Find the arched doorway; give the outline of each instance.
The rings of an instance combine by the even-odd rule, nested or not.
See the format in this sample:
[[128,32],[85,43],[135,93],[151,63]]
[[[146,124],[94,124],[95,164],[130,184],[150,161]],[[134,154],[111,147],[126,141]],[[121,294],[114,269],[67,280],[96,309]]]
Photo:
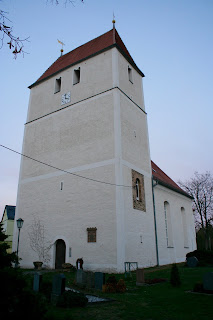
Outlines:
[[55,246],[56,245],[55,262],[55,267],[56,269],[60,269],[62,268],[62,264],[65,263],[66,244],[65,244],[64,240],[60,239],[57,239]]

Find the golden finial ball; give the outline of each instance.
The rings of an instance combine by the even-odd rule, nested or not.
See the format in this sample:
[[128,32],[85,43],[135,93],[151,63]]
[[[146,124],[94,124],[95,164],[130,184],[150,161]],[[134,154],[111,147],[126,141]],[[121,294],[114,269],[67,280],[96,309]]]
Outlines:
[[114,18],[112,21],[113,24],[116,22]]

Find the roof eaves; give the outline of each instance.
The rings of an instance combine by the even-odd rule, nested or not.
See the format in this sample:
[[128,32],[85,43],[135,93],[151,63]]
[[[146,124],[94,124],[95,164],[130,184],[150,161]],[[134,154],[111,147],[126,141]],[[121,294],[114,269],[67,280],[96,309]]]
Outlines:
[[142,71],[138,68],[133,59],[130,59],[128,55],[123,51],[117,43],[116,42],[115,46],[119,51],[126,59],[137,71],[142,77],[146,77],[145,76]]
[[181,189],[173,187],[172,185],[168,184],[161,180],[153,176],[153,179],[159,184],[169,189],[185,196],[191,199],[192,199],[194,198],[187,193]]

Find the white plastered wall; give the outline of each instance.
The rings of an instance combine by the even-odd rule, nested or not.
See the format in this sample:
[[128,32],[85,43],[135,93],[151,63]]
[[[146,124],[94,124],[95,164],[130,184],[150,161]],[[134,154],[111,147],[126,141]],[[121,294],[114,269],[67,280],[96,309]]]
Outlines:
[[[191,199],[177,192],[171,190],[160,185],[156,185],[154,189],[155,199],[155,203],[157,226],[158,247],[159,257],[159,264],[162,265],[181,262],[185,261],[186,257],[186,253],[192,251],[196,249],[196,240],[194,222],[194,218],[192,210],[192,203]],[[170,207],[170,211],[172,228],[172,233],[173,247],[167,247],[166,234],[165,219],[164,206],[164,202],[168,202]],[[181,209],[182,207],[185,209],[186,219],[186,227],[188,238],[188,246],[184,248],[184,233]]]
[[[19,193],[17,207],[17,215],[23,218],[25,222],[20,236],[20,248],[21,266],[32,267],[32,261],[39,259],[30,248],[28,230],[34,216],[39,217],[47,229],[47,238],[53,245],[58,238],[64,239],[66,246],[66,261],[75,264],[76,258],[83,257],[85,261],[85,268],[107,269],[115,271],[117,267],[117,237],[115,217],[116,213],[115,187],[111,185],[101,184],[77,177],[54,169],[28,159],[22,159],[22,168],[19,185]],[[113,93],[109,91],[99,96],[95,96],[88,101],[84,101],[26,125],[23,152],[31,157],[78,175],[111,183],[115,183],[114,132],[114,122]],[[87,227],[97,227],[97,243],[87,243]],[[54,245],[51,251],[50,267],[54,267]],[[70,248],[73,256],[69,257],[69,248]],[[59,189],[63,181],[63,191]]]

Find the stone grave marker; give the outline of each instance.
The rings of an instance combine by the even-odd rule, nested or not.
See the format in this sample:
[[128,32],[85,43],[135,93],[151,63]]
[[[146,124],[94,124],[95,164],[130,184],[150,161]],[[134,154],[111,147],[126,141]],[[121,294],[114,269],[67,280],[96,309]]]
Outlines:
[[102,290],[102,287],[105,283],[105,273],[99,272],[95,272],[95,289]]
[[39,291],[42,279],[42,274],[40,272],[36,272],[34,275],[33,286],[33,290],[37,292]]
[[94,288],[95,286],[95,274],[92,272],[87,272],[86,287],[89,288]]
[[213,291],[213,272],[209,272],[205,274],[204,273],[203,280],[203,287],[205,290],[209,290]]
[[144,284],[145,280],[144,275],[144,269],[142,268],[138,268],[136,271],[136,285],[139,286],[143,284]]
[[52,288],[51,301],[53,304],[57,304],[58,298],[64,293],[65,289],[65,282],[66,278],[65,278],[64,274],[58,274],[54,276],[52,284]]
[[188,257],[187,260],[187,266],[192,268],[197,266],[198,264],[198,259],[194,256],[192,257]]
[[80,286],[85,287],[87,283],[87,273],[85,272],[81,269],[77,269],[76,276],[75,281],[76,279],[76,284]]

